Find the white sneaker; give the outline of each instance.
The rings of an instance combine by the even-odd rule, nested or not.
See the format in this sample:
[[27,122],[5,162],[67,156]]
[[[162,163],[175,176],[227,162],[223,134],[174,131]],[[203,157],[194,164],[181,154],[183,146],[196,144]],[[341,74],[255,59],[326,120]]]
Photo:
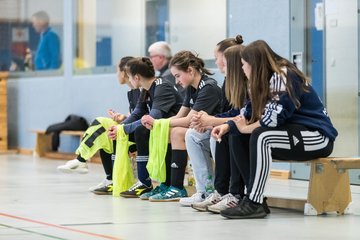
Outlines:
[[221,201],[222,198],[220,194],[216,191],[215,191],[209,195],[204,201],[197,203],[192,204],[191,207],[199,211],[207,211],[207,209],[208,207],[217,203]]
[[63,165],[57,167],[58,170],[65,173],[70,173],[75,172],[79,173],[84,174],[88,173],[88,167],[86,162],[81,162],[77,159],[75,159],[67,162]]
[[95,186],[90,187],[89,190],[90,191],[92,192],[93,191],[96,189],[103,188],[113,183],[112,182],[112,181],[105,178],[106,179],[103,179],[100,183]]
[[230,193],[226,195],[224,195],[221,199],[221,201],[215,204],[208,207],[208,211],[215,213],[220,213],[220,211],[230,208],[232,208],[238,206],[239,200],[239,199],[235,197],[235,196]]
[[189,206],[189,207],[193,204],[203,202],[205,198],[205,194],[201,192],[198,192],[194,194],[190,197],[182,198],[179,200],[179,203],[183,206]]

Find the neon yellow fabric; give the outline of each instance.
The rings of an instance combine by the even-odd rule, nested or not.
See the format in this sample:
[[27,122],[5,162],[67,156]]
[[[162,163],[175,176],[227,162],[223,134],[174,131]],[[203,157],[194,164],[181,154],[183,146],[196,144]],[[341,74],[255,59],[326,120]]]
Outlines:
[[154,121],[153,128],[150,133],[149,146],[149,159],[147,165],[147,169],[151,178],[163,182],[166,180],[166,168],[165,157],[167,152],[169,133],[170,123],[170,119],[162,119]]
[[128,153],[129,146],[130,144],[128,140],[128,135],[124,131],[123,125],[118,125],[117,137],[116,152],[115,160],[113,168],[113,196],[119,196],[121,191],[122,192],[130,188],[135,182],[135,178],[134,178],[130,160]]
[[[99,125],[91,126],[87,129],[84,135],[86,137],[82,139],[82,140],[79,147],[77,148],[76,153],[86,160],[88,160],[95,155],[98,150],[101,149],[110,154],[114,152],[113,149],[113,142],[110,138],[109,140],[107,133],[109,128],[114,125],[115,125],[119,124],[111,119],[112,118],[99,117],[95,119],[100,123]],[[98,129],[103,127],[106,131],[95,138],[91,147],[87,146],[85,143]]]

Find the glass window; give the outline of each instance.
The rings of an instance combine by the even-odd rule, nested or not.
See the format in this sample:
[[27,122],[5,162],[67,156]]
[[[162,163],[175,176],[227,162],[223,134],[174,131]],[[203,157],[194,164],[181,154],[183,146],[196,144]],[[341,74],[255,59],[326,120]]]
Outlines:
[[75,57],[74,62],[75,68],[75,72],[79,74],[93,72],[113,72],[114,68],[109,66],[114,66],[122,56],[129,55],[139,56],[144,54],[144,37],[145,33],[144,22],[144,5],[145,1],[139,0],[77,0],[77,11],[75,35]]
[[[213,59],[213,51],[215,44],[226,37],[226,0],[213,0],[210,5],[207,0],[199,0],[195,1],[187,0],[178,1],[172,0],[76,0],[77,13],[75,20],[75,44],[74,49],[75,55],[74,60],[75,74],[114,72],[114,67],[120,58],[127,55],[136,56],[147,55],[148,46],[157,41],[166,41],[171,45],[173,53],[185,49],[197,52],[204,60]],[[193,22],[195,18],[197,25]]]
[[1,7],[0,10],[0,71],[11,71],[13,75],[22,75],[23,71],[28,73],[25,75],[41,75],[45,72],[53,74],[59,73],[62,66],[63,13],[63,1],[53,0],[46,1],[46,4],[40,0],[15,1],[11,0],[0,0]]
[[174,0],[169,0],[169,40],[174,53],[185,49],[197,52],[202,59],[213,59],[214,57],[213,51],[216,44],[220,41],[226,38],[226,28],[227,0],[212,0],[211,2],[206,0],[180,0],[182,1]]

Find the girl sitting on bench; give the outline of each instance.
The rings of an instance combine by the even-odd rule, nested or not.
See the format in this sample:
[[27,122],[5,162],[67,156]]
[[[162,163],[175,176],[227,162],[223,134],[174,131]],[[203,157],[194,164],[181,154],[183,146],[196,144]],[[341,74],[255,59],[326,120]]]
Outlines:
[[242,52],[243,69],[248,79],[250,100],[242,111],[241,115],[223,125],[214,128],[212,132],[213,137],[219,139],[228,132],[232,134],[238,134],[240,144],[232,151],[237,151],[237,159],[239,171],[243,177],[247,190],[246,194],[237,207],[220,211],[221,215],[227,218],[262,218],[267,215],[262,205],[264,191],[271,168],[272,158],[280,160],[291,160],[300,161],[309,160],[330,155],[333,149],[333,144],[338,132],[333,126],[321,101],[309,82],[308,78],[291,63],[278,55],[261,39],[246,46]]

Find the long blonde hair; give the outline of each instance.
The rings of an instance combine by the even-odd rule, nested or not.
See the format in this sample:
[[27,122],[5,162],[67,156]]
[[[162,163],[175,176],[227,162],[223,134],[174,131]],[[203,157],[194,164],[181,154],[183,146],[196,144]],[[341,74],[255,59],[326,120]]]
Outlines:
[[240,109],[244,104],[245,100],[247,96],[247,80],[244,72],[242,68],[241,55],[242,50],[244,49],[244,45],[236,45],[225,49],[224,56],[226,60],[227,66],[227,70],[226,77],[227,75],[225,86],[225,95],[231,105],[235,108]]

